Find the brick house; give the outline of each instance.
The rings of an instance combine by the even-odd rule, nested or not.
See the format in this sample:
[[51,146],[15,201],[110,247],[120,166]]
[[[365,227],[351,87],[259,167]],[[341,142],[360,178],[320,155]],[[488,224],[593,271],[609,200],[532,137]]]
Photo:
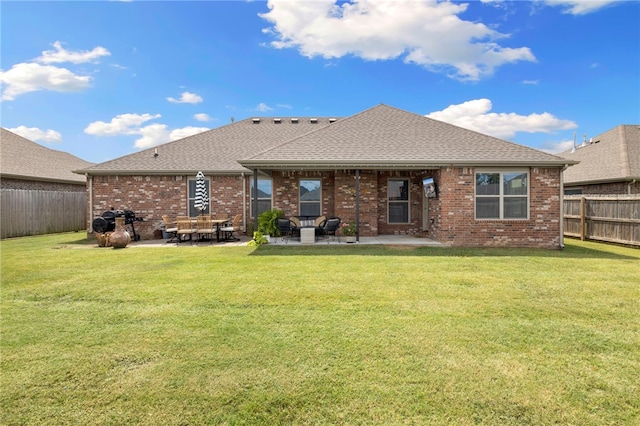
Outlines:
[[574,161],[578,161],[580,163],[564,171],[564,179],[565,195],[627,195],[640,194],[640,125],[620,125],[587,141],[571,150],[560,154],[561,157]]
[[344,221],[357,221],[360,235],[406,234],[426,237],[455,246],[502,246],[558,248],[562,246],[561,212],[562,172],[572,161],[381,104],[349,117],[257,117],[243,120],[176,141],[77,171],[86,175],[89,225],[94,217],[111,208],[132,210],[145,221],[135,227],[145,239],[161,226],[161,215],[197,214],[193,206],[196,173],[201,170],[207,178],[210,203],[207,213],[229,217],[242,212],[246,227],[253,223],[256,213],[272,207],[282,209],[289,216],[338,216]]

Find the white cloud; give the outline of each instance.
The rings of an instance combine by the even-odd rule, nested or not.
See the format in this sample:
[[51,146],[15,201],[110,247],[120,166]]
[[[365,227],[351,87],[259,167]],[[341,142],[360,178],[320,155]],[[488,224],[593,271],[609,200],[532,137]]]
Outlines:
[[135,141],[134,146],[139,149],[145,149],[160,145],[164,143],[180,139],[209,130],[209,128],[203,127],[195,127],[189,126],[171,130],[164,124],[152,124],[140,128],[139,133],[142,137]]
[[122,114],[116,116],[108,123],[101,121],[90,123],[84,131],[85,133],[99,136],[122,135],[126,135],[139,134],[140,125],[147,121],[161,117],[160,114],[153,115],[149,114]]
[[155,146],[171,141],[179,139],[209,130],[209,128],[203,127],[195,127],[189,126],[181,128],[170,130],[166,124],[154,123],[142,126],[143,123],[161,117],[161,114],[122,114],[115,117],[109,122],[97,121],[89,124],[85,129],[85,133],[100,136],[135,135],[141,136],[134,141],[134,146],[139,149],[149,148]]
[[43,51],[41,56],[35,59],[35,62],[16,63],[9,71],[0,71],[0,81],[3,85],[1,100],[14,100],[18,95],[41,90],[49,90],[59,92],[76,92],[81,91],[89,87],[92,79],[90,76],[76,74],[68,69],[47,64],[55,63],[68,62],[76,64],[95,61],[102,56],[109,56],[110,52],[106,49],[99,46],[90,51],[70,51],[63,48],[61,42],[57,41],[52,44],[56,50]]
[[328,59],[352,55],[368,60],[389,60],[402,57],[406,63],[415,63],[435,72],[446,72],[450,77],[462,80],[477,80],[491,75],[495,68],[507,63],[536,60],[528,47],[513,48],[500,46],[496,41],[508,37],[481,23],[462,20],[457,16],[466,11],[467,5],[433,0],[398,2],[371,0],[358,0],[337,4],[332,0],[321,0],[310,2],[293,2],[286,0],[269,0],[268,5],[270,11],[260,16],[274,25],[262,31],[274,36],[276,40],[270,43],[274,48],[297,48],[302,55],[310,58],[318,56]]
[[265,112],[273,110],[274,109],[270,107],[264,103],[260,103],[256,106],[256,110],[261,112]]
[[555,131],[572,129],[578,127],[573,121],[560,119],[547,112],[530,114],[525,116],[512,113],[491,113],[492,103],[489,99],[479,99],[469,101],[456,105],[451,105],[441,111],[433,112],[425,116],[503,139],[512,138],[517,132],[538,133],[550,133]]
[[202,127],[186,126],[186,127],[175,129],[170,132],[169,136],[169,140],[176,140],[180,139],[200,133],[211,129],[206,127]]
[[621,0],[544,0],[544,3],[550,6],[559,6],[564,8],[564,13],[575,15],[584,15],[595,11],[620,1]]
[[42,54],[36,61],[44,64],[70,62],[76,64],[90,62],[94,62],[99,58],[103,56],[110,56],[110,52],[103,47],[99,46],[90,51],[70,51],[63,48],[61,41],[57,41],[52,44],[55,50],[42,51]]
[[562,141],[548,141],[543,143],[540,149],[541,150],[552,154],[556,154],[570,150],[573,146],[573,140],[566,140]]
[[195,114],[194,117],[197,121],[206,122],[210,121],[210,117],[208,114],[204,113],[197,113],[199,114]]
[[180,99],[177,99],[172,97],[168,97],[166,98],[169,102],[174,103],[188,103],[193,104],[200,103],[204,100],[203,99],[202,97],[196,94],[188,92],[183,92],[181,95]]
[[49,65],[42,65],[35,63],[20,63],[15,65],[9,71],[0,71],[0,81],[4,86],[1,98],[3,100],[14,100],[16,96],[23,94],[40,90],[48,90],[60,92],[78,92],[90,86],[91,76],[85,76],[77,75],[67,69]]
[[56,131],[52,130],[42,130],[38,128],[34,127],[19,126],[15,128],[9,128],[8,130],[23,137],[32,141],[40,141],[48,143],[56,143],[61,142],[62,138],[60,133]]

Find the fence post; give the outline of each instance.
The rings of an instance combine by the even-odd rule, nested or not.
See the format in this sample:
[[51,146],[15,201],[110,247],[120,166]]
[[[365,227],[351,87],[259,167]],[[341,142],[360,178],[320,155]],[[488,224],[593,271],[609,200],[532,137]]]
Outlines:
[[581,241],[585,241],[586,231],[586,199],[583,195],[583,197],[581,197],[580,212],[580,235]]

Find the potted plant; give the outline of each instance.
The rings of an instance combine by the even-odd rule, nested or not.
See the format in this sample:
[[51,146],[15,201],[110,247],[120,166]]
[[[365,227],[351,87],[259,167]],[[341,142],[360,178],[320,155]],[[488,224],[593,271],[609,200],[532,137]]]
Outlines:
[[256,232],[253,232],[253,239],[248,242],[248,246],[254,247],[258,247],[264,244],[268,243],[268,241],[266,237],[262,235],[262,233],[258,231],[254,231]]
[[342,223],[341,228],[342,233],[345,237],[347,243],[354,243],[356,240],[356,227],[355,223],[352,221],[350,222],[346,222]]
[[258,216],[258,231],[269,240],[269,236],[273,236],[275,237],[279,235],[279,231],[277,225],[277,219],[284,217],[284,211],[277,209],[272,209],[266,211],[262,213]]

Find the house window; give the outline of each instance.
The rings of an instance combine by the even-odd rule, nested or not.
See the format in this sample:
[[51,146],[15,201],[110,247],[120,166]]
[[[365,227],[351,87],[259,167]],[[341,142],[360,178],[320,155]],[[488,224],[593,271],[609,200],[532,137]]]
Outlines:
[[528,201],[529,197],[528,188],[528,172],[524,171],[497,171],[495,172],[477,172],[475,176],[476,180],[475,186],[476,190],[476,219],[528,219]]
[[321,190],[321,179],[305,179],[300,181],[299,190],[299,194],[300,216],[312,216],[316,217],[321,215],[321,201],[322,197]]
[[251,205],[250,210],[252,213],[252,218],[255,218],[254,213],[254,202],[257,195],[257,215],[269,210],[272,208],[272,180],[267,178],[258,178],[258,183],[257,194],[254,189],[254,182],[251,178],[251,199],[250,201]]
[[393,224],[404,224],[409,223],[409,181],[405,179],[399,180],[396,179],[388,181],[388,223]]
[[[209,205],[210,207],[210,201],[207,204],[207,209],[202,211],[195,208],[196,186],[196,179],[188,179],[188,211],[190,217],[195,217],[201,214],[210,212]],[[210,200],[210,180],[207,178],[205,181],[205,186],[207,194]]]

